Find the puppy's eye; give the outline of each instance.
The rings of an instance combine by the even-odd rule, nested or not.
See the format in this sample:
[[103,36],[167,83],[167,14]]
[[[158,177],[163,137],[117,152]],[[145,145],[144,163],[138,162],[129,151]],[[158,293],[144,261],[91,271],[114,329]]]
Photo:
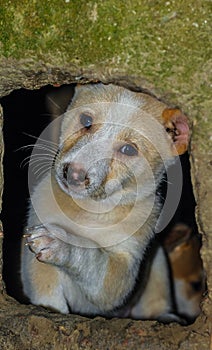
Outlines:
[[91,128],[91,127],[93,123],[93,118],[89,115],[85,114],[81,114],[80,117],[80,122],[84,128],[88,129]]
[[194,282],[190,282],[192,289],[196,292],[203,290],[202,289],[202,282],[200,281],[192,281]]
[[120,148],[119,151],[121,153],[128,156],[134,156],[138,155],[138,151],[136,147],[130,144],[126,144]]

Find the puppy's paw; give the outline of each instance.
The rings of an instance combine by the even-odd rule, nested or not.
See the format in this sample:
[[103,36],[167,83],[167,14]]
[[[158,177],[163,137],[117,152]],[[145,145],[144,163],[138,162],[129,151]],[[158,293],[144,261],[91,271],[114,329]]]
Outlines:
[[184,326],[188,325],[187,324],[187,321],[183,318],[182,318],[176,314],[169,312],[171,313],[165,313],[161,315],[157,318],[158,321],[164,323],[171,323],[173,322],[178,323]]
[[63,264],[64,256],[66,254],[65,250],[67,250],[67,244],[62,241],[53,235],[48,229],[48,228],[42,225],[31,227],[26,229],[26,233],[24,236],[26,240],[26,245],[28,245],[30,249],[35,255],[40,262],[44,262],[53,264],[59,266]]

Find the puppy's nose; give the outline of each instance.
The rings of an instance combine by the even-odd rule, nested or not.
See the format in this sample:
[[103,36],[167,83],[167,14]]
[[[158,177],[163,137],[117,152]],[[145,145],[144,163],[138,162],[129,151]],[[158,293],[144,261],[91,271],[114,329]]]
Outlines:
[[78,186],[84,185],[88,183],[88,179],[86,176],[86,172],[81,164],[73,163],[68,163],[64,165],[63,170],[63,176],[65,180],[69,185]]

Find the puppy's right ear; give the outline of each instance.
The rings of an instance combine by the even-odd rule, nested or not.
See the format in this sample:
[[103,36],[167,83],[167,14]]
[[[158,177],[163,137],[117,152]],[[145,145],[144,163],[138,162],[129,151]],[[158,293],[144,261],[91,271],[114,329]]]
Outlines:
[[172,139],[173,143],[172,152],[173,150],[173,155],[180,155],[186,152],[187,148],[188,148],[189,138],[189,129],[187,117],[178,109],[174,109],[168,108],[163,111],[162,116],[164,126],[166,130]]
[[182,223],[177,223],[172,227],[166,236],[163,242],[163,244],[167,251],[170,252],[174,250],[177,247],[184,243],[189,242],[194,235],[192,231],[192,228],[186,224]]

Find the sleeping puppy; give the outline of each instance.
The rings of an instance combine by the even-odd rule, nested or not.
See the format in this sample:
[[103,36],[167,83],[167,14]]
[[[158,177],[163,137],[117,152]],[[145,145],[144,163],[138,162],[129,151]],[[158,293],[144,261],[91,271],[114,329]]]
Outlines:
[[[162,248],[157,245],[152,251],[149,247],[155,235],[154,229],[161,212],[160,202],[156,195],[156,189],[163,176],[164,169],[173,162],[176,156],[187,150],[189,129],[186,118],[179,109],[170,109],[163,103],[148,94],[136,93],[115,85],[89,84],[82,86],[77,86],[72,101],[62,119],[59,144],[52,160],[52,166],[38,182],[33,189],[26,231],[23,241],[21,274],[25,293],[33,304],[40,305],[65,313],[71,312],[85,315],[124,316],[131,315],[136,318],[173,319],[167,263]],[[142,307],[135,313],[130,310],[136,307],[137,300]]]
[[184,223],[176,223],[168,233],[165,238],[163,245],[168,255],[173,279],[174,293],[177,313],[189,322],[189,323],[194,322],[195,318],[201,313],[200,304],[204,293],[206,289],[205,275],[202,262],[200,255],[201,242],[200,238],[201,236],[193,232],[191,227]]

